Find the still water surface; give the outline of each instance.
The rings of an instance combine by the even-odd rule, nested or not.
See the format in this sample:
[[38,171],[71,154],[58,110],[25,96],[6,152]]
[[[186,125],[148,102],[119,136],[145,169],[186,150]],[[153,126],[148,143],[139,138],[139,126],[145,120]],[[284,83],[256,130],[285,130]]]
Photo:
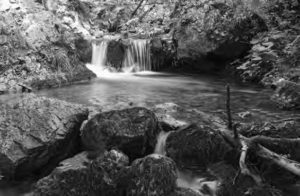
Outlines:
[[[188,110],[194,109],[209,113],[224,112],[226,96],[226,85],[230,79],[208,76],[200,76],[182,75],[166,73],[144,72],[134,74],[130,73],[112,74],[108,73],[90,82],[59,88],[39,91],[37,94],[44,96],[56,98],[72,102],[90,105],[94,105],[98,106],[104,110],[120,109],[132,106],[139,106],[152,107],[158,104],[167,103],[174,103]],[[296,113],[281,110],[275,107],[277,106],[269,99],[273,91],[256,87],[242,86],[233,82],[229,82],[231,86],[231,106],[234,114],[246,111],[250,111],[252,115],[263,120],[273,120],[285,118],[290,118],[297,115]]]

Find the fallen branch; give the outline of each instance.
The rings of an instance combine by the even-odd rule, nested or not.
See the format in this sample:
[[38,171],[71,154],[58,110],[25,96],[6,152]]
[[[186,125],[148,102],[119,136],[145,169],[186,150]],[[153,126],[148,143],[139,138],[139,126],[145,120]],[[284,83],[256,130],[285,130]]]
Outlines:
[[262,183],[262,179],[257,175],[252,173],[248,168],[245,159],[246,161],[247,152],[249,147],[246,143],[245,141],[241,141],[242,149],[241,148],[241,153],[240,157],[239,164],[241,171],[242,174],[248,175],[255,181],[257,185],[261,185]]
[[300,177],[300,163],[297,162],[293,160],[287,159],[287,158],[272,151],[260,145],[258,145],[258,150],[256,153],[257,155],[261,157],[272,161],[278,165],[279,166],[283,168]]
[[[237,133],[236,125],[233,125],[231,114],[230,101],[230,87],[228,84],[226,87],[227,93],[226,106],[228,122],[227,128],[221,128],[221,133],[224,139],[233,147],[240,148],[241,152],[239,162],[240,169],[242,174],[248,175],[259,185],[263,183],[262,178],[258,175],[250,171],[251,170],[247,167],[246,160],[248,149],[252,148],[254,153],[258,156],[264,159],[271,161],[281,167],[294,174],[300,177],[300,163],[296,161],[291,160],[284,156],[272,151],[267,148],[276,149],[276,151],[285,152],[285,154],[290,154],[286,151],[291,151],[295,150],[293,154],[297,154],[297,150],[300,146],[300,138],[293,139],[285,138],[273,138],[262,136],[256,136],[251,138],[247,138]],[[232,134],[234,135],[232,138]]]
[[285,138],[273,138],[262,136],[256,136],[251,138],[247,138],[239,134],[238,140],[232,138],[232,132],[228,130],[224,132],[223,129],[222,135],[226,140],[231,142],[231,146],[238,146],[238,142],[240,142],[241,149],[241,153],[239,162],[241,173],[251,176],[257,184],[261,184],[262,180],[257,174],[253,174],[248,168],[246,163],[246,159],[247,153],[249,148],[254,148],[253,152],[258,156],[273,162],[274,163],[290,172],[300,177],[300,163],[296,161],[286,158],[286,157],[268,149],[266,146],[283,151],[287,149],[296,148],[300,146],[300,138],[293,139]]
[[289,139],[283,138],[285,139],[275,138],[271,138],[265,139],[268,137],[262,137],[258,136],[249,139],[242,136],[241,137],[241,143],[247,146],[250,148],[254,147],[255,149],[254,153],[258,156],[269,160],[281,167],[300,177],[300,163],[297,162],[293,160],[291,160],[282,155],[277,154],[277,153],[270,150],[260,144],[260,142],[268,140],[269,141],[276,141],[277,145],[279,145],[278,141],[279,143],[281,140],[284,144],[282,145],[285,145],[288,141],[288,143],[292,142],[296,142],[298,146],[300,139]]

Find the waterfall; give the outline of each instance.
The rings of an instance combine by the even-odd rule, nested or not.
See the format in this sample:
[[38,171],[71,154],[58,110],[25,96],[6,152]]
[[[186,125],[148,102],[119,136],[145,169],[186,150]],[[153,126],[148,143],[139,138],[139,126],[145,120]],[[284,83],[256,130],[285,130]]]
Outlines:
[[[121,72],[126,72],[148,71],[152,70],[151,62],[150,45],[150,40],[134,39],[130,39],[127,46],[122,64]],[[115,37],[105,37],[101,42],[93,43],[92,48],[92,59],[91,64],[87,64],[87,67],[95,73],[98,77],[108,73],[113,69],[108,66],[107,59],[107,54],[109,42],[114,39],[118,39]]]
[[95,43],[92,44],[92,59],[91,64],[87,64],[87,68],[94,72],[97,76],[98,77],[100,77],[103,73],[108,72],[107,68],[106,67],[107,53],[107,49],[109,41],[110,40],[102,40],[99,44]]
[[161,131],[158,136],[157,139],[157,143],[155,147],[154,153],[157,154],[166,155],[166,140],[169,135],[171,132],[172,131],[167,132],[163,131]]
[[[194,175],[192,171],[185,171],[177,169],[177,186],[183,188],[188,188],[193,190],[202,196],[216,196],[216,193],[218,188],[219,182],[217,181],[209,181],[204,177]],[[163,131],[161,131],[157,137],[157,142],[155,147],[154,154],[166,155],[166,141],[168,137],[172,131],[167,132]],[[202,191],[205,186],[209,193],[202,193]]]
[[107,56],[106,58],[107,52],[108,42],[107,40],[103,40],[99,45],[95,44],[92,45],[93,49],[92,64],[96,66],[103,67],[105,67],[106,63]]
[[130,43],[126,52],[125,57],[123,64],[124,71],[125,70],[144,71],[150,71],[152,70],[150,52],[150,47],[149,40],[143,40],[139,39],[137,40],[130,40]]

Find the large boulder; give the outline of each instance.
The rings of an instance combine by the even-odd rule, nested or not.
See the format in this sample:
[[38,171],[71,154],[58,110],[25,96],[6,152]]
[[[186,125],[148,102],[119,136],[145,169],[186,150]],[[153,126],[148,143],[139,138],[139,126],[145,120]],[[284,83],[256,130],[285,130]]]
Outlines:
[[156,142],[156,138],[160,131],[158,124],[158,121],[154,113],[144,108],[138,107],[128,109],[111,111],[97,114],[86,122],[82,128],[81,133],[82,142],[86,150],[95,151],[104,151],[104,149],[109,149],[115,147],[121,150],[131,158],[134,159],[138,157],[142,157],[146,153],[153,152]]
[[232,150],[232,147],[227,143],[219,132],[214,130],[207,126],[198,126],[192,123],[192,125],[183,128],[183,129],[174,132],[169,135],[166,141],[166,148],[167,156],[171,157],[176,163],[179,168],[200,169],[206,169],[208,165],[221,161],[223,161]]
[[118,186],[120,173],[129,163],[128,157],[122,153],[115,150],[108,151],[110,152],[105,152],[103,156],[100,156],[93,160],[88,160],[88,152],[83,152],[75,156],[60,163],[60,166],[55,169],[50,175],[38,181],[33,195],[38,196],[57,196],[61,195],[68,196],[96,195],[111,196],[122,196],[122,189]]
[[133,162],[130,171],[131,176],[127,190],[127,195],[136,196],[166,196],[172,194],[176,187],[176,181],[177,177],[176,172],[176,165],[173,160],[167,157],[162,156],[160,155],[154,154],[146,157],[142,159],[139,159]]
[[2,180],[18,180],[29,175],[44,175],[42,171],[46,172],[57,163],[66,158],[71,156],[79,150],[79,132],[81,124],[88,117],[88,111],[82,106],[68,103],[63,101],[30,95],[26,95],[17,103],[13,103],[6,105],[0,105],[0,128],[1,132],[0,137],[0,173],[3,177]]

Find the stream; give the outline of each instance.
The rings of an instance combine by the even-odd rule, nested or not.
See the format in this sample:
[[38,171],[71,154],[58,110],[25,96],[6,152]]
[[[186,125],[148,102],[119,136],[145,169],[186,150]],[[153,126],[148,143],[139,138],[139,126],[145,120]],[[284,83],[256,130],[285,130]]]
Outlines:
[[[102,76],[91,81],[59,88],[47,89],[35,92],[37,95],[55,98],[70,102],[99,107],[104,111],[127,108],[137,106],[151,108],[159,104],[169,103],[173,103],[187,110],[195,110],[210,114],[220,113],[225,112],[226,90],[225,85],[230,82],[231,92],[231,106],[233,114],[237,114],[241,112],[249,111],[253,117],[258,120],[269,121],[274,121],[285,118],[299,117],[298,112],[284,111],[278,108],[270,99],[272,91],[268,89],[263,89],[259,87],[247,86],[238,84],[231,81],[231,79],[204,75],[182,75],[171,73],[148,72],[126,73],[106,73]],[[10,94],[0,96],[0,103],[7,103],[19,98],[22,94]],[[185,117],[187,114],[177,114],[177,117]],[[193,115],[188,117],[192,119]]]
[[[263,89],[259,87],[244,86],[233,82],[229,79],[212,76],[180,75],[169,73],[145,72],[140,72],[136,73],[106,73],[101,77],[89,82],[59,88],[43,90],[37,92],[38,95],[60,99],[71,102],[100,107],[104,111],[116,109],[121,109],[136,106],[151,108],[158,104],[169,103],[173,103],[187,110],[196,110],[211,114],[225,112],[226,90],[225,85],[230,82],[231,90],[231,106],[233,114],[237,114],[241,112],[249,111],[256,120],[271,121],[285,118],[289,118],[300,115],[295,112],[281,110],[269,99],[273,92],[267,89]],[[179,115],[178,117],[185,117],[185,114]]]
[[[230,82],[231,92],[231,106],[233,115],[247,111],[252,115],[251,121],[256,120],[261,122],[274,121],[285,118],[300,117],[296,112],[279,110],[274,103],[270,100],[271,90],[254,87],[239,85],[233,82],[229,79],[212,76],[186,75],[182,75],[171,73],[143,72],[131,73],[111,73],[107,72],[100,77],[91,81],[53,89],[47,89],[35,92],[37,95],[60,99],[70,102],[99,107],[103,111],[119,109],[138,106],[152,108],[160,104],[173,104],[185,109],[180,112],[175,113],[175,118],[186,121],[197,121],[197,111],[213,115],[220,114],[225,114],[226,89],[226,84]],[[188,187],[198,191],[207,185],[214,192],[218,183],[217,181],[211,181],[207,180],[201,176],[196,176],[185,171],[178,171],[178,177],[177,184],[181,187]],[[161,133],[158,137],[158,142],[154,153],[159,154],[165,154],[165,144],[168,134]],[[2,104],[17,101],[23,94],[8,94],[0,96],[0,103]],[[185,113],[184,111],[195,111]]]

